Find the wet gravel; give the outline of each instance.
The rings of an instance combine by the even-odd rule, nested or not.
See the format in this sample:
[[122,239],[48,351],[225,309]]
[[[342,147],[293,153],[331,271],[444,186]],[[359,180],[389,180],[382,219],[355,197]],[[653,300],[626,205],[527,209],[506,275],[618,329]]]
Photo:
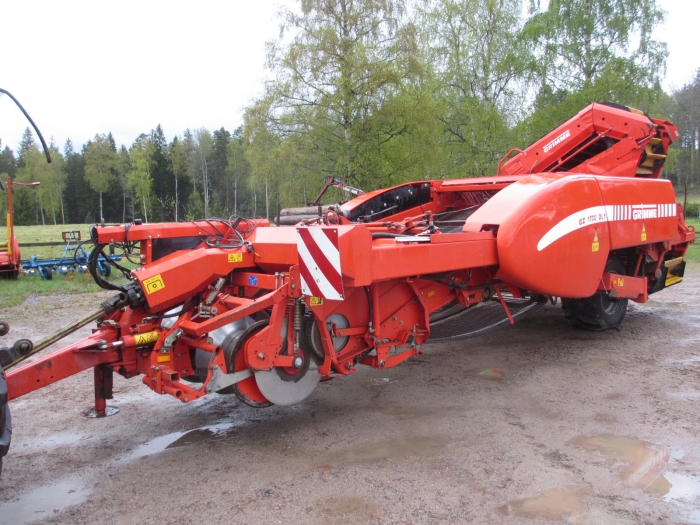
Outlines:
[[[514,326],[477,339],[425,347],[423,355],[389,370],[359,369],[353,376],[322,383],[307,400],[292,408],[249,409],[234,397],[214,395],[186,405],[170,397],[156,395],[136,379],[115,378],[116,416],[98,420],[79,417],[92,401],[92,374],[88,371],[11,402],[14,428],[13,444],[0,481],[0,523],[150,524],[389,523],[608,523],[615,524],[700,523],[700,289],[699,266],[690,266],[685,282],[653,296],[647,305],[633,305],[619,329],[594,334],[569,327],[559,307],[549,305]],[[8,339],[40,336],[92,310],[104,297],[94,294],[80,296],[36,297],[13,309],[0,309],[0,317],[13,326]]]

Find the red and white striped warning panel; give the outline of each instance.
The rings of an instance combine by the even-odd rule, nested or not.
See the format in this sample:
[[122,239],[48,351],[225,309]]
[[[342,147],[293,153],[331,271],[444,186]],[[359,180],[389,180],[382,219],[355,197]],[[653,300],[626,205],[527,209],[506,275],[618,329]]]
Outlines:
[[302,285],[302,294],[325,298],[331,300],[343,300],[344,293],[342,280],[339,247],[338,228],[306,227],[297,228],[297,244]]

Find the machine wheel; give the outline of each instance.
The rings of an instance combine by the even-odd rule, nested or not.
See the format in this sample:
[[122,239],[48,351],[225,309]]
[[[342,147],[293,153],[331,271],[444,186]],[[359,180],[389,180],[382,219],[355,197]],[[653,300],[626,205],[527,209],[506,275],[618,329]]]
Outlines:
[[[269,324],[269,320],[262,320],[253,324],[244,330],[230,345],[224,348],[229,373],[239,372],[248,368],[244,355],[241,351],[245,343],[249,338]],[[254,375],[218,392],[224,394],[233,392],[243,403],[256,408],[265,408],[273,405],[261,392]]]
[[53,272],[52,268],[47,266],[43,268],[43,276],[45,280],[52,280]]
[[108,278],[111,274],[111,265],[107,261],[102,268],[102,266],[100,267],[101,271],[101,272],[105,278]]
[[[606,292],[598,291],[593,296],[582,299],[572,299],[562,298],[562,305],[566,318],[571,324],[590,331],[601,331],[619,326],[626,314],[628,298],[611,300]],[[612,257],[607,261],[604,272],[625,275],[626,271],[622,261],[616,257]]]
[[[255,372],[255,379],[262,394],[275,405],[290,406],[299,403],[311,394],[322,378],[318,371],[322,359],[318,358],[314,352],[302,344],[297,353],[295,359],[301,358],[301,365],[297,368],[288,368],[276,367],[272,370]],[[280,355],[289,355],[292,349],[288,347],[286,339],[280,351]],[[286,336],[289,318],[285,318],[280,335]]]

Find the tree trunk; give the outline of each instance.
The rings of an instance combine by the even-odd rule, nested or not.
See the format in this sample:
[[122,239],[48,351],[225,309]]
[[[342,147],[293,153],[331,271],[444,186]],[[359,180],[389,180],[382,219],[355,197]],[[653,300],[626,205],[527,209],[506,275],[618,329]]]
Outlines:
[[62,223],[63,224],[65,224],[64,203],[63,200],[63,189],[59,187],[59,196],[61,209]]
[[104,222],[103,208],[102,197],[102,192],[99,192],[100,213],[99,220],[100,218],[100,223]]

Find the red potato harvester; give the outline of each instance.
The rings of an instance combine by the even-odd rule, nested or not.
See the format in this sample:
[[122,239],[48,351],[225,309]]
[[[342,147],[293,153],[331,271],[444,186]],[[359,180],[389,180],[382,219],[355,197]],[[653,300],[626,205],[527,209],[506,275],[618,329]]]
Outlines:
[[679,135],[675,126],[625,107],[593,104],[525,150],[512,150],[495,177],[413,182],[360,195],[294,226],[272,227],[261,219],[207,220],[183,223],[94,226],[92,233],[96,246],[92,261],[108,247],[140,250],[140,267],[127,273],[131,281],[121,287],[105,280],[92,268],[97,283],[118,293],[92,314],[34,345],[26,340],[0,351],[0,361],[7,369],[78,328],[97,320],[92,336],[7,373],[7,399],[13,399],[87,369],[94,368],[96,402],[91,415],[109,415],[113,372],[128,378],[140,376],[147,387],[187,403],[211,393],[231,393],[250,406],[293,405],[305,399],[322,379],[353,374],[358,364],[379,368],[392,367],[421,352],[424,343],[475,336],[516,321],[551,300],[561,299],[567,320],[590,331],[611,328],[621,324],[629,301],[646,302],[649,295],[683,280],[685,252],[696,235],[685,223],[670,181],[659,179],[670,143]]

